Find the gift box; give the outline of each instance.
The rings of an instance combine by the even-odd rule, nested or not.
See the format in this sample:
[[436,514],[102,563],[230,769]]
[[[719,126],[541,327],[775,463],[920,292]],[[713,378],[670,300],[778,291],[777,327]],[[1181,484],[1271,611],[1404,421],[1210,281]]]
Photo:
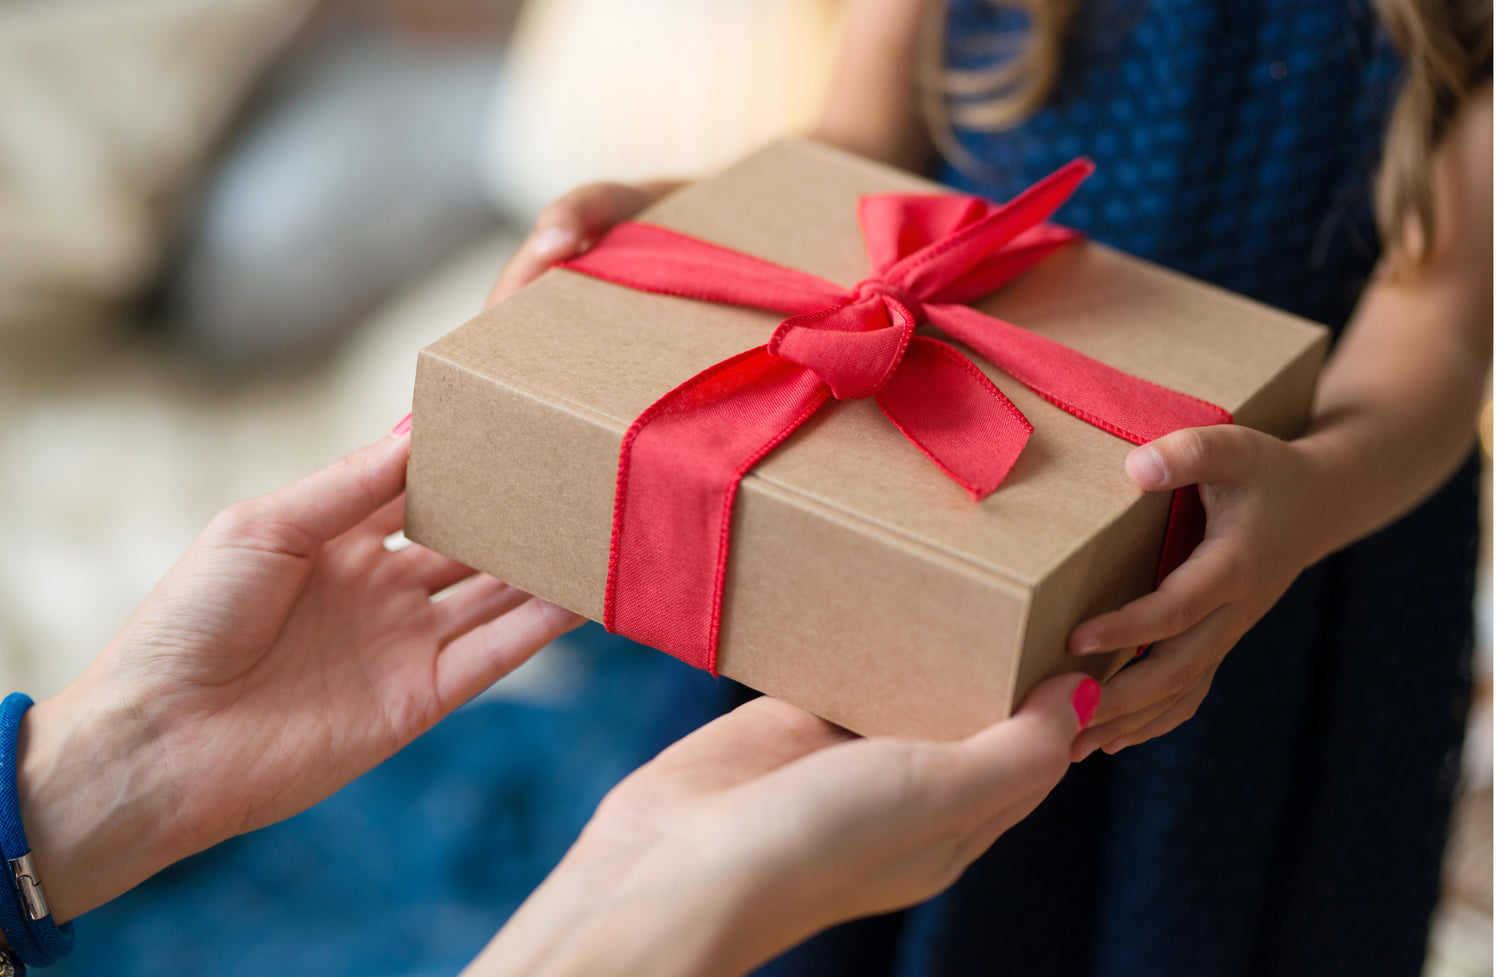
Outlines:
[[[1304,426],[1328,338],[1324,328],[1037,222],[1059,201],[1025,196],[1006,209],[955,195],[924,179],[814,143],[789,139],[658,202],[570,267],[555,269],[419,354],[405,525],[412,540],[865,735],[959,738],[1002,718],[1044,677],[1081,668],[1106,678],[1133,654],[1075,659],[1064,648],[1073,625],[1150,591],[1161,572],[1170,510],[1183,517],[1173,534],[1191,540],[1191,497],[1141,493],[1124,478],[1123,459],[1134,444],[1172,428],[1224,419],[1290,438]],[[770,422],[777,435],[741,458],[711,459],[718,443]],[[781,384],[788,391],[741,403],[733,386],[751,366],[762,372],[745,384]],[[914,271],[923,261],[950,262],[967,248],[959,269]],[[962,331],[1021,380],[950,334]],[[697,432],[680,430],[696,411],[710,411]],[[846,343],[829,368],[821,342]],[[724,302],[725,290],[776,310]],[[895,270],[872,275],[872,255]],[[832,313],[807,313],[837,295]],[[676,285],[646,282],[661,269]],[[797,414],[783,430],[775,411]]]

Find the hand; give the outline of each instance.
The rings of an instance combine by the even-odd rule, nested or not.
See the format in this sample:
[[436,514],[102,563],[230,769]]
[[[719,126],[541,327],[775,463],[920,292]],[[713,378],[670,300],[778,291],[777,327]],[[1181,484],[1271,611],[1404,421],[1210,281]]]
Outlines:
[[[64,920],[106,900],[175,860],[236,834],[278,821],[310,806],[383,760],[582,619],[417,545],[388,553],[382,540],[401,526],[409,439],[404,429],[285,489],[224,509],[161,581],[88,671],[61,694],[36,706],[24,720],[21,782],[24,821],[57,917]],[[434,602],[431,595],[462,582],[447,598]]]
[[1272,606],[1320,551],[1322,483],[1312,459],[1301,447],[1248,428],[1228,425],[1181,430],[1133,450],[1125,461],[1128,478],[1144,491],[1165,491],[1196,484],[1207,515],[1205,540],[1155,591],[1121,608],[1079,624],[1069,637],[1069,649],[1076,654],[1106,653],[1153,644],[1149,656],[1118,673],[1107,683],[1093,725],[1078,736],[1072,755],[1076,762],[1101,746],[1109,754],[1164,734],[1192,717],[1208,692],[1216,670],[1231,648]]
[[471,975],[574,973],[732,974],[743,972],[829,925],[919,902],[949,886],[967,865],[1038,804],[1067,771],[1069,745],[1098,702],[1098,684],[1072,674],[1055,678],[1037,688],[1015,716],[965,740],[949,743],[860,738],[772,697],[759,698],[693,733],[627,778],[608,795],[568,856],[473,965]]
[[681,181],[661,181],[637,185],[610,183],[591,184],[577,188],[548,205],[540,214],[533,230],[502,271],[486,302],[486,309],[505,299],[553,265],[581,254],[614,225],[630,218],[656,200],[681,185]]

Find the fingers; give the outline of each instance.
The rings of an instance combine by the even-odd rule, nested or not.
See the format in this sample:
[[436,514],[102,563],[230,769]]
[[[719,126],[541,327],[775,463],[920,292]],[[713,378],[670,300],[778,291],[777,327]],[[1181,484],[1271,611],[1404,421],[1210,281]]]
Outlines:
[[375,511],[360,524],[359,529],[382,539],[401,529],[404,523],[404,505],[405,501],[404,492]]
[[1164,579],[1158,588],[1118,609],[1080,623],[1068,638],[1069,651],[1078,655],[1108,653],[1127,648],[1137,648],[1184,633],[1239,596],[1248,582],[1241,571],[1236,541],[1231,537],[1213,537],[1205,540],[1184,563]]
[[1125,462],[1127,476],[1139,488],[1146,491],[1165,491],[1190,485],[1240,481],[1254,471],[1260,451],[1269,436],[1247,428],[1227,424],[1208,427],[1188,428],[1171,433],[1131,451]]
[[1209,692],[1217,669],[1212,669],[1188,692],[1154,718],[1131,731],[1104,742],[1103,751],[1108,754],[1114,754],[1128,747],[1140,744],[1171,731],[1194,716]]
[[519,606],[530,599],[531,595],[509,584],[487,575],[478,575],[446,597],[432,605],[437,627],[444,640],[451,640]]
[[350,530],[395,500],[404,490],[409,443],[408,433],[389,435],[280,490],[230,506],[211,523],[210,532],[235,543],[259,545],[296,556],[306,556],[323,543]]
[[1072,759],[1077,762],[1099,747],[1111,744],[1162,717],[1181,699],[1193,693],[1202,685],[1206,694],[1205,678],[1209,681],[1237,636],[1230,608],[1222,608],[1179,637],[1155,647],[1150,657],[1119,672],[1105,685],[1098,712],[1092,725],[1077,738],[1072,750]]
[[502,272],[488,299],[487,307],[501,301],[537,277],[552,265],[581,253],[611,227],[642,209],[650,200],[650,187],[638,187],[619,184],[591,184],[576,189],[548,205],[539,216],[534,229]]
[[393,564],[396,572],[402,575],[401,579],[411,579],[430,594],[436,594],[476,575],[477,571],[461,562],[414,544],[389,557]]
[[[485,576],[464,589],[475,589],[469,609],[484,622],[466,629],[439,653],[436,663],[436,688],[438,701],[445,712],[465,703],[524,663],[540,649],[561,635],[583,623],[584,619],[555,605],[511,588],[509,594],[500,595],[497,588],[506,586]],[[493,593],[493,602],[487,606],[496,609],[487,619],[479,612],[484,605],[484,593]]]

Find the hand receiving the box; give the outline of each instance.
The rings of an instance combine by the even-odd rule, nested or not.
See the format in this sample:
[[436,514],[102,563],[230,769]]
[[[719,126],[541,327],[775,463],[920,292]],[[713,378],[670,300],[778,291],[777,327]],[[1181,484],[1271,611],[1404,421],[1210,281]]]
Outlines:
[[775,698],[761,697],[689,735],[623,781],[607,796],[569,854],[466,973],[473,975],[580,973],[677,975],[739,974],[835,923],[911,905],[944,889],[1003,832],[1031,811],[1068,771],[1068,747],[1097,704],[1098,683],[1075,674],[1055,677],[1036,689],[1014,716],[965,740],[948,743],[858,737]]
[[[55,913],[63,920],[111,898],[176,860],[228,837],[297,814],[377,764],[583,619],[419,546],[388,552],[382,540],[401,527],[408,440],[405,421],[399,431],[278,492],[230,506],[215,519],[133,615],[90,669],[62,693],[37,705],[25,718],[21,774],[23,816]],[[434,602],[431,595],[462,582],[446,599]]]
[[1154,643],[1149,656],[1118,673],[1106,685],[1093,725],[1079,735],[1072,754],[1076,762],[1101,746],[1109,754],[1166,733],[1193,716],[1207,694],[1218,666],[1238,640],[1269,610],[1296,578],[1318,555],[1320,481],[1314,464],[1298,446],[1248,428],[1227,425],[1180,430],[1132,451],[1125,462],[1128,478],[1143,491],[1166,491],[1197,483],[1207,516],[1205,540],[1155,591],[1117,610],[1081,623],[1069,637],[1069,649],[1076,654],[1107,653]]

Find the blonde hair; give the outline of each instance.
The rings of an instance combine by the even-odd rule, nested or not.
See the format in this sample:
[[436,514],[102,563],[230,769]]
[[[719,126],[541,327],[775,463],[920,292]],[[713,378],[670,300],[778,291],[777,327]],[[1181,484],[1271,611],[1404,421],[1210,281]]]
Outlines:
[[[1492,0],[1371,0],[1382,24],[1406,62],[1406,74],[1394,102],[1373,190],[1377,222],[1385,250],[1399,264],[1420,263],[1430,255],[1433,234],[1432,153],[1466,92],[1480,79],[1492,52]],[[936,147],[957,166],[972,170],[980,164],[956,142],[954,127],[992,132],[1012,128],[1026,119],[1050,98],[1063,67],[1065,43],[1081,0],[989,0],[995,5],[1027,12],[1031,29],[994,38],[999,57],[992,66],[975,70],[946,69],[944,28],[948,0],[933,0],[928,5],[918,76],[923,94],[923,114]]]

